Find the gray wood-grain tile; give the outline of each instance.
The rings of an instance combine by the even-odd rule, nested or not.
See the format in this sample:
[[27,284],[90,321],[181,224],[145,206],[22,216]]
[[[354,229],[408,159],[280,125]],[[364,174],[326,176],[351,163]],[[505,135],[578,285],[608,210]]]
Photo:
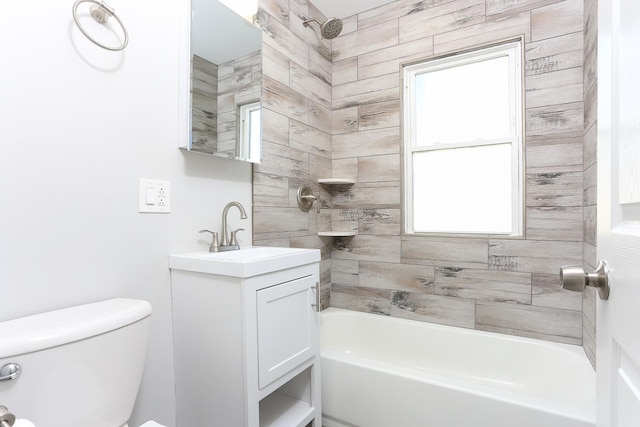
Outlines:
[[434,293],[434,267],[430,266],[414,265],[408,265],[378,262],[367,262],[361,261],[359,267],[359,286],[370,288],[386,289],[427,293]]
[[390,314],[397,317],[468,328],[473,328],[475,321],[475,310],[474,301],[465,299],[421,293],[400,291],[395,291],[392,296],[392,300],[390,308]]
[[331,305],[334,307],[371,313],[389,315],[391,310],[391,304],[390,291],[382,289],[362,288],[354,286],[346,286],[337,284],[333,284],[331,290]]
[[568,242],[554,241],[491,239],[489,243],[489,268],[497,270],[553,274],[557,273],[562,265],[582,263],[582,242]]
[[536,41],[579,31],[583,31],[583,4],[584,0],[567,0],[532,10],[531,15],[531,31],[532,41]]
[[364,261],[393,262],[400,263],[400,240],[399,236],[378,236],[360,235],[352,238],[344,238],[339,241],[334,242],[334,250],[331,257],[335,259],[340,259]]
[[535,273],[532,279],[532,305],[544,307],[581,311],[582,309],[582,296],[580,293],[562,289],[559,274],[541,274]]
[[476,302],[476,329],[522,336],[579,345],[582,343],[582,313],[578,311],[512,304],[498,303]]
[[488,261],[489,244],[487,239],[446,238],[419,236],[402,236],[402,261],[411,264],[420,264],[444,266],[448,267],[458,265],[471,268],[476,267],[485,269]]
[[435,273],[435,294],[477,300],[522,304],[531,304],[531,274],[527,273],[488,270],[484,269],[471,269],[448,267],[437,267]]

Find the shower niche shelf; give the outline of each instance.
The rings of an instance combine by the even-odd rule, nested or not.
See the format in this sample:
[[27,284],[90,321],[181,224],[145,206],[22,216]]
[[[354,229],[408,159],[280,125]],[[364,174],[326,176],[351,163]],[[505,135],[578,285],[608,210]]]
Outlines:
[[323,237],[352,237],[357,235],[357,231],[321,231],[317,233],[317,235]]
[[[354,185],[356,181],[354,179],[346,178],[322,178],[317,180],[319,184],[340,186],[341,185],[349,186]],[[330,237],[337,238],[348,237],[352,237],[357,235],[357,231],[319,231],[317,234],[322,237]]]
[[342,178],[322,178],[317,180],[319,184],[332,185],[351,185],[355,184],[355,180],[354,179]]

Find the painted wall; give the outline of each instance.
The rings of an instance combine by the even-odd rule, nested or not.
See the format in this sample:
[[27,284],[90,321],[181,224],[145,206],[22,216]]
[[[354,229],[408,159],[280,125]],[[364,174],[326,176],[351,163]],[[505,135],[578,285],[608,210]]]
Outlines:
[[[3,41],[0,75],[0,207],[0,289],[3,299],[0,321],[63,307],[117,297],[141,298],[150,301],[154,308],[146,369],[132,425],[151,419],[174,427],[175,409],[168,254],[207,249],[209,241],[197,231],[203,228],[221,229],[221,210],[228,201],[238,200],[249,210],[251,206],[251,165],[178,150],[178,67],[180,31],[179,18],[184,2],[164,2],[161,8],[152,0],[110,2],[129,30],[130,44],[122,53],[110,52],[93,45],[76,29],[71,12],[73,2],[58,0],[37,0],[6,4],[0,16],[0,36]],[[138,178],[170,180],[172,212],[166,215],[138,214]],[[243,220],[244,234],[238,235],[242,246],[251,244],[251,223]],[[240,227],[239,217],[231,210],[229,226]],[[93,26],[98,36],[110,41],[110,32]]]

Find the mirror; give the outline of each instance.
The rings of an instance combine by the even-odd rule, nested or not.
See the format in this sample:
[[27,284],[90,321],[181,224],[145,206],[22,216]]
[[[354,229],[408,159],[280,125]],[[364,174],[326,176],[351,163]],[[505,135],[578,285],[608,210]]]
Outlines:
[[[191,0],[190,45],[190,71],[182,73],[190,78],[189,87],[188,126],[186,143],[181,143],[181,148],[222,157],[260,163],[261,120],[260,107],[262,60],[262,33],[260,29],[238,15],[216,0]],[[183,83],[183,90],[188,87]]]

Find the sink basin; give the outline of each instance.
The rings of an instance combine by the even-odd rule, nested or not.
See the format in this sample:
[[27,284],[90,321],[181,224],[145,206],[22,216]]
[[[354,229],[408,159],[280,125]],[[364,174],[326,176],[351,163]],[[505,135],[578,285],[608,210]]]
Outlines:
[[288,255],[300,253],[300,249],[281,247],[253,247],[234,251],[211,253],[211,252],[202,253],[197,256],[207,259],[212,259],[236,262],[250,262],[261,259]]
[[250,247],[234,251],[213,253],[207,252],[199,252],[171,255],[169,265],[171,269],[238,277],[249,277],[320,261],[320,251],[316,249],[308,249],[277,247]]

